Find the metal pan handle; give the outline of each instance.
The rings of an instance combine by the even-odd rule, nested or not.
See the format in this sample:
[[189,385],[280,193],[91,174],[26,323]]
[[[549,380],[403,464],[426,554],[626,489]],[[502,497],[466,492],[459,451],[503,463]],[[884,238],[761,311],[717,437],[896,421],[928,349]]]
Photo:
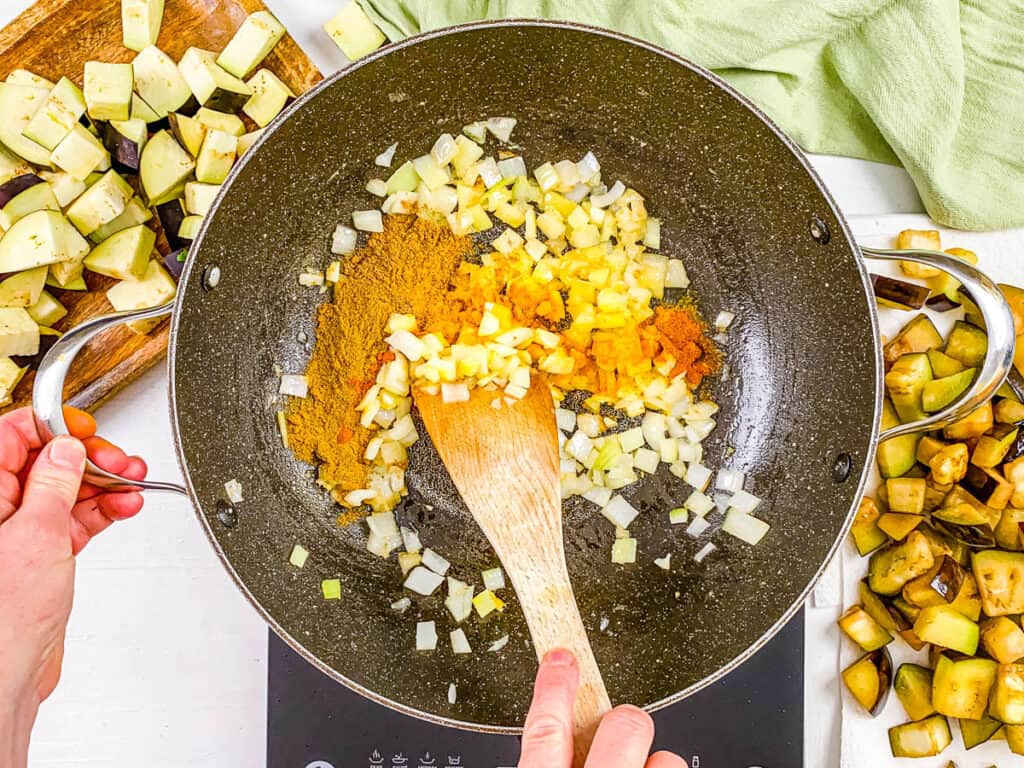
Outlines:
[[949,273],[967,287],[985,322],[988,336],[988,349],[981,368],[968,392],[949,407],[924,419],[897,426],[882,432],[879,437],[880,442],[897,436],[945,427],[965,417],[982,405],[1000,388],[1012,367],[1015,343],[1015,326],[1010,308],[996,284],[986,275],[971,264],[942,252],[926,250],[901,250],[860,247],[866,258],[893,261],[905,260],[925,264]]
[[[63,415],[63,388],[68,371],[74,359],[88,341],[108,328],[131,321],[160,317],[171,313],[175,305],[173,301],[157,307],[133,311],[117,312],[93,318],[67,331],[51,348],[42,359],[33,384],[32,403],[37,422],[54,436],[70,434]],[[186,495],[186,489],[178,484],[146,480],[131,480],[106,471],[87,460],[84,481],[98,487],[113,491],[139,490],[162,491]]]

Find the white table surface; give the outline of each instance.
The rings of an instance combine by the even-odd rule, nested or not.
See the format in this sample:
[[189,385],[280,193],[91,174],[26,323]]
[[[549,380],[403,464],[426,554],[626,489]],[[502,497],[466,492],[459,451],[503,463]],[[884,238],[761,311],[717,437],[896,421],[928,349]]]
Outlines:
[[[63,679],[55,695],[43,705],[34,735],[30,757],[31,768],[84,766],[110,768],[254,768],[265,764],[267,629],[222,570],[185,500],[153,494],[140,518],[117,525],[92,544],[79,560],[76,602],[69,628]],[[171,443],[165,369],[161,364],[97,413],[103,434],[147,459],[153,478],[173,479],[180,476]],[[838,641],[834,610],[807,609],[806,712],[805,763],[808,768],[838,766],[838,707],[835,648]],[[909,177],[900,169],[847,159],[820,156],[811,158],[846,215],[920,212],[923,208]],[[264,0],[324,73],[333,72],[347,61],[319,27],[341,6],[344,0]],[[0,25],[5,24],[33,0],[4,0],[0,5]]]

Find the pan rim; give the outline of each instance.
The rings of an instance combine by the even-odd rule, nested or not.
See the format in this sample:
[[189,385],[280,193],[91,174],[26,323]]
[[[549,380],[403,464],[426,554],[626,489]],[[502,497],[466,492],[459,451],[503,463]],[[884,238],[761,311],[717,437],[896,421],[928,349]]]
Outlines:
[[[847,537],[870,473],[870,461],[877,447],[883,398],[883,368],[878,315],[873,306],[870,274],[848,223],[803,150],[763,111],[729,83],[711,71],[661,46],[617,31],[577,22],[523,18],[475,21],[428,31],[388,45],[332,74],[295,100],[236,163],[215,202],[212,213],[206,217],[191,248],[195,254],[201,253],[204,238],[224,196],[258,149],[296,112],[347,75],[394,52],[437,38],[498,28],[538,28],[561,29],[604,37],[642,48],[687,69],[727,93],[761,121],[798,162],[822,196],[848,245],[861,280],[866,311],[870,322],[875,372],[873,417],[865,447],[867,460],[861,468],[852,501],[841,528],[820,566],[788,609],[752,644],[713,673],[680,691],[643,706],[644,711],[655,712],[680,701],[719,681],[754,656],[801,610],[810,594],[836,556]],[[438,725],[474,732],[514,735],[522,734],[522,726],[504,726],[454,719],[421,710],[386,697],[346,677],[314,655],[286,631],[250,591],[225,554],[198,499],[184,453],[177,407],[176,377],[177,339],[182,314],[178,306],[171,319],[168,349],[168,403],[176,457],[193,510],[216,555],[240,591],[264,621],[293,651],[333,680],[368,699],[409,716]],[[202,278],[198,257],[188,261],[179,282],[176,304],[187,292],[194,272]]]

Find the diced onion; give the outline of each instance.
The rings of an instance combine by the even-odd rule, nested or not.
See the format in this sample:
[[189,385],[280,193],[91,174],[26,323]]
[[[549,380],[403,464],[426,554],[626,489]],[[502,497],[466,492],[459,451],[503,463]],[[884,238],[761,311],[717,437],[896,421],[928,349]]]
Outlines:
[[403,541],[403,545],[406,552],[411,553],[417,553],[421,551],[422,547],[418,532],[408,527],[402,526],[400,531]]
[[686,533],[693,538],[698,538],[710,528],[710,523],[703,517],[694,517],[686,529]]
[[406,588],[418,594],[426,596],[432,594],[444,581],[444,577],[421,565],[413,569],[407,577],[403,585]]
[[632,452],[641,447],[644,443],[645,438],[641,427],[636,427],[617,434],[622,452],[628,453]]
[[688,287],[690,283],[685,267],[682,261],[678,259],[669,259],[667,266],[667,270],[665,283],[665,287],[684,289]]
[[447,133],[443,133],[438,138],[431,149],[430,154],[436,163],[441,166],[447,165],[458,153],[458,147],[451,135]]
[[743,473],[737,470],[724,469],[720,469],[717,474],[715,480],[715,485],[716,489],[721,490],[727,493],[734,494],[742,490],[745,477]]
[[640,448],[635,451],[634,458],[634,467],[647,473],[652,474],[656,472],[660,459],[659,454],[649,449],[644,448]]
[[482,578],[484,587],[489,590],[494,591],[505,588],[506,584],[504,574],[501,567],[496,567],[482,572]]
[[750,515],[740,512],[731,508],[727,513],[722,526],[723,531],[751,545],[756,545],[770,529],[770,525],[763,521]]
[[611,555],[612,562],[616,564],[631,564],[636,562],[637,550],[637,539],[631,538],[619,538],[613,543]]
[[486,139],[486,125],[482,120],[465,125],[462,130],[467,137],[478,143],[483,143]]
[[380,536],[391,537],[400,534],[398,526],[393,512],[389,511],[370,514],[366,519],[369,528],[371,532]]
[[696,554],[694,557],[695,562],[700,563],[712,552],[717,548],[712,542],[707,542]]
[[505,143],[509,142],[511,135],[517,123],[516,118],[506,117],[492,117],[485,121],[485,128],[500,141]]
[[237,504],[243,502],[243,493],[241,484],[236,479],[232,479],[224,483],[224,489],[228,500],[233,504]]
[[696,515],[702,517],[709,513],[714,508],[715,504],[713,499],[700,491],[694,490],[684,503],[684,507]]
[[660,451],[662,443],[666,438],[666,420],[664,415],[651,411],[647,411],[644,415],[642,420],[641,427],[644,438],[650,447],[656,451]]
[[605,506],[610,502],[613,493],[611,489],[604,487],[599,487],[595,486],[582,493],[583,498],[601,507]]
[[457,689],[455,683],[450,683],[448,689],[447,697],[448,703],[454,705],[457,700]]
[[450,641],[453,653],[458,654],[467,654],[472,653],[472,649],[463,629],[458,628],[450,632]]
[[411,362],[415,362],[426,356],[427,350],[426,346],[421,339],[409,331],[403,330],[398,330],[385,338],[385,342],[395,351],[400,353]]
[[417,651],[432,651],[436,649],[437,643],[437,639],[436,625],[434,621],[421,621],[416,624],[416,642],[415,646]]
[[446,574],[450,567],[450,562],[428,547],[421,552],[423,565],[435,573],[442,576]]
[[343,224],[339,224],[334,232],[332,240],[331,252],[336,255],[345,255],[351,253],[355,250],[357,244],[358,234],[355,230]]
[[687,469],[684,479],[687,483],[698,490],[703,491],[707,488],[712,476],[712,471],[700,464],[690,464]]
[[390,146],[375,158],[375,164],[382,167],[389,167],[392,163],[398,146],[397,142]]
[[578,172],[581,181],[589,183],[600,173],[600,165],[595,155],[589,150],[577,164]]
[[[565,197],[574,202],[578,203],[584,200],[590,191],[586,184],[579,182],[572,189],[565,193]],[[594,209],[598,211],[602,209]]]
[[290,564],[298,568],[303,568],[309,557],[309,551],[300,545],[296,544],[291,551],[289,559]]
[[606,208],[619,199],[625,193],[625,185],[620,181],[616,181],[610,189],[603,194],[597,195],[592,194],[590,200],[592,204],[602,208]]
[[372,179],[366,183],[366,191],[377,197],[383,198],[387,197],[387,185],[385,181],[381,179]]
[[688,510],[684,507],[676,508],[670,511],[669,516],[670,524],[676,525],[686,523],[689,518]]
[[509,640],[509,635],[506,634],[501,637],[492,643],[488,647],[488,652],[497,652],[501,650],[508,644]]
[[305,375],[286,374],[281,376],[279,389],[279,393],[283,395],[292,396],[300,398],[306,398],[308,393],[308,381]]
[[402,552],[398,554],[398,562],[403,576],[407,575],[412,569],[420,565],[422,561],[420,553],[416,552]]
[[671,553],[668,553],[662,557],[654,559],[654,564],[660,568],[664,570],[670,570],[671,564]]
[[410,607],[412,603],[411,599],[407,597],[403,597],[391,603],[389,607],[397,612],[402,613]]
[[761,499],[746,491],[740,490],[732,496],[729,503],[729,507],[741,513],[750,514],[760,505]]
[[576,413],[567,409],[560,408],[556,408],[556,421],[558,428],[570,434],[576,428],[577,418]]
[[621,528],[627,529],[639,513],[626,499],[618,495],[614,495],[606,505],[601,510],[602,515],[611,522]]
[[489,588],[476,595],[472,600],[472,605],[476,610],[480,618],[484,618],[495,611],[503,611],[505,606],[504,602],[493,593]]
[[353,224],[356,230],[379,233],[383,231],[383,220],[381,210],[362,210],[360,211],[353,211],[352,216]]
[[729,311],[723,311],[719,312],[714,322],[715,329],[723,333],[731,325],[735,318],[735,314]]
[[524,160],[520,155],[497,161],[497,166],[503,179],[515,178],[520,176],[524,177],[528,175],[527,167]]
[[661,223],[659,219],[653,218],[648,218],[643,242],[645,247],[657,250],[661,248]]
[[465,382],[460,382],[456,383],[441,383],[442,402],[446,403],[467,402],[470,398],[470,394],[468,386]]

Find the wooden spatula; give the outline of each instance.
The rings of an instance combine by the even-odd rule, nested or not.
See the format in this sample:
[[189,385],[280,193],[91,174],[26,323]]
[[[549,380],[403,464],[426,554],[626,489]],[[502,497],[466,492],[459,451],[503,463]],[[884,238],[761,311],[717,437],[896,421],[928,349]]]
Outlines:
[[536,380],[525,397],[509,405],[501,393],[475,389],[466,402],[444,403],[441,397],[414,392],[416,405],[431,438],[461,496],[498,555],[519,598],[539,658],[554,647],[572,650],[580,663],[580,686],[575,709],[576,763],[581,767],[599,719],[612,707],[578,610],[566,567],[563,540],[557,438],[553,403],[547,385]]

